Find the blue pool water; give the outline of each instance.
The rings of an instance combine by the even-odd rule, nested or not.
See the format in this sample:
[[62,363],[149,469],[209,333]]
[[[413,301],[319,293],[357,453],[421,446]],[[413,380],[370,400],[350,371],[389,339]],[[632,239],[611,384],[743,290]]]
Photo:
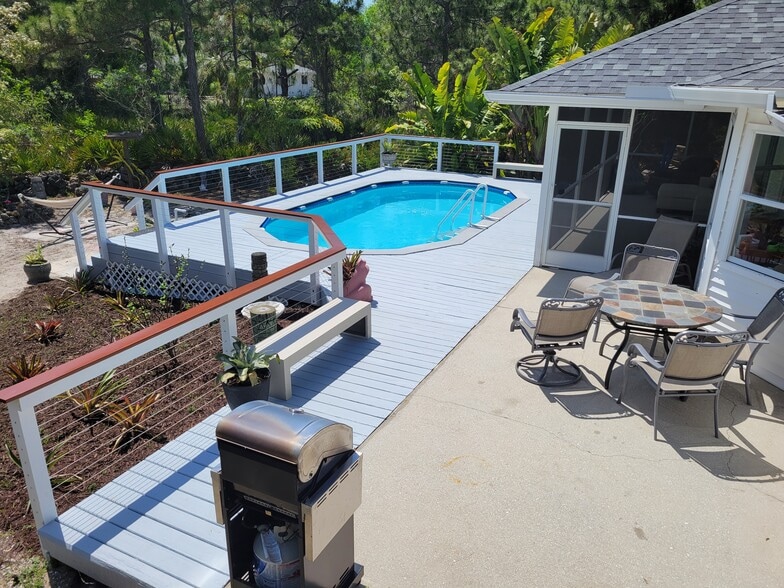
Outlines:
[[[449,232],[450,227],[454,227],[455,231],[466,227],[469,222],[468,206],[456,217],[455,222],[444,222],[436,234],[440,222],[466,190],[475,188],[476,184],[413,181],[381,183],[318,201],[298,208],[298,211],[322,216],[349,249],[395,249],[449,239],[455,232]],[[306,244],[308,240],[306,224],[280,219],[268,219],[261,226],[272,235],[283,241]],[[490,215],[514,199],[510,192],[490,187],[485,214]],[[481,219],[484,189],[478,192],[474,206],[473,221],[478,223]]]

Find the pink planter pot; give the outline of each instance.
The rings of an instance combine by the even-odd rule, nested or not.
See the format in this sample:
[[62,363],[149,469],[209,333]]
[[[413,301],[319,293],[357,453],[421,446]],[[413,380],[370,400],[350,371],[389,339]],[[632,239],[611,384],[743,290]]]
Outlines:
[[344,282],[344,297],[368,302],[372,301],[372,291],[370,286],[366,283],[366,279],[369,272],[369,268],[364,260],[360,260],[354,273],[349,279]]

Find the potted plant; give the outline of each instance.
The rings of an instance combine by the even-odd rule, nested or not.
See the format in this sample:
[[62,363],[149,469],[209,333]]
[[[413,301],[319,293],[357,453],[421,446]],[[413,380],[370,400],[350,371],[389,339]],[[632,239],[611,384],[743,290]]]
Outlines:
[[31,251],[25,256],[23,268],[29,283],[33,284],[50,280],[51,264],[43,255],[43,248],[42,244],[38,244],[35,249]]
[[393,150],[391,141],[388,140],[383,142],[381,152],[381,157],[382,163],[386,168],[395,164],[397,158],[397,154]]
[[266,354],[258,352],[255,346],[247,344],[235,336],[232,353],[220,353],[215,356],[217,360],[224,363],[224,371],[218,375],[217,380],[222,386],[229,407],[233,409],[242,404],[254,400],[268,400],[269,396],[270,361],[279,360],[278,354]]
[[372,288],[365,282],[370,269],[365,260],[361,258],[362,250],[357,250],[344,258],[342,263],[343,279],[343,291],[344,297],[357,300],[372,301]]

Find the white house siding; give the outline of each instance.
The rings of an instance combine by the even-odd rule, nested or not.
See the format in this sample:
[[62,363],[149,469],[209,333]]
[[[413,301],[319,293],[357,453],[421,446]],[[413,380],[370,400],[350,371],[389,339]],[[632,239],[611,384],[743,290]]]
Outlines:
[[[314,89],[315,83],[315,72],[312,70],[295,64],[289,71],[297,71],[289,79],[289,97],[306,97],[311,95]],[[280,86],[277,82],[277,70],[275,66],[269,66],[264,71],[264,82],[263,91],[266,96],[280,96],[282,92]],[[303,78],[306,78],[307,84],[302,84]]]
[[[716,238],[715,257],[705,261],[713,267],[709,272],[707,282],[699,288],[716,300],[730,313],[745,315],[756,315],[767,302],[775,291],[784,286],[784,281],[742,266],[727,259],[733,248],[741,195],[749,163],[754,136],[760,131],[780,135],[768,121],[762,110],[751,109],[743,125],[743,138],[733,167],[728,165],[724,175],[730,175],[729,190],[726,205],[713,220],[714,226],[711,234]],[[780,388],[784,388],[784,330],[780,330],[769,344],[760,351],[754,363],[753,373]],[[736,320],[726,316],[719,326],[726,329],[741,330],[747,327],[749,321]]]

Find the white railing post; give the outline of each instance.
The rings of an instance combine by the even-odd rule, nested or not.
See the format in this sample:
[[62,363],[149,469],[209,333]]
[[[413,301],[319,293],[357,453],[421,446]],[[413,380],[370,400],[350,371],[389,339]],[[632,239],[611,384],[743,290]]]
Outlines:
[[[317,227],[313,221],[308,222],[309,248],[309,256],[313,257],[317,254],[319,249],[318,240],[318,234]],[[322,297],[319,296],[320,286],[319,273],[318,270],[310,275],[311,299],[312,304],[317,305]]]
[[352,175],[357,175],[358,166],[357,163],[357,144],[352,142],[351,149],[351,171]]
[[[497,163],[500,151],[500,145],[497,143],[495,143],[493,151],[493,164]],[[494,173],[493,176],[495,175]]]
[[31,507],[37,529],[56,518],[57,510],[40,433],[35,413],[34,405],[21,406],[26,397],[11,401],[7,404],[15,441],[29,495]]
[[439,140],[438,139],[437,146],[437,154],[436,171],[441,173],[442,167],[443,144],[443,141]]
[[342,262],[335,262],[330,266],[331,282],[331,289],[333,297],[343,297]]
[[[109,260],[108,242],[108,234],[105,220],[103,215],[102,194],[100,190],[93,188],[89,190],[93,216],[101,259]],[[79,267],[86,270],[86,255],[80,238],[77,247],[77,256],[79,260]],[[72,228],[78,228],[78,222],[74,225],[72,220]],[[76,243],[76,234],[79,230],[73,232]],[[84,263],[81,256],[85,256]]]
[[317,181],[320,185],[324,183],[324,167],[323,150],[319,149],[316,154],[317,154]]
[[168,203],[156,199],[152,201],[152,209],[154,225],[154,229],[156,237],[160,270],[171,274],[165,231],[165,224],[169,222],[168,213]]
[[230,175],[228,166],[227,165],[220,168],[222,178],[223,194],[223,200],[226,202],[232,202],[232,198],[230,182]]
[[281,157],[277,156],[274,160],[275,181],[276,185],[276,194],[283,194],[283,182],[281,161]]
[[229,354],[232,352],[233,344],[233,340],[237,335],[237,328],[236,315],[233,311],[228,314],[221,316],[219,321],[221,334],[222,348],[224,353]]
[[220,219],[221,232],[224,261],[224,268],[226,284],[231,288],[236,287],[236,277],[233,253],[233,247],[230,217],[230,212],[224,208],[219,211]]

